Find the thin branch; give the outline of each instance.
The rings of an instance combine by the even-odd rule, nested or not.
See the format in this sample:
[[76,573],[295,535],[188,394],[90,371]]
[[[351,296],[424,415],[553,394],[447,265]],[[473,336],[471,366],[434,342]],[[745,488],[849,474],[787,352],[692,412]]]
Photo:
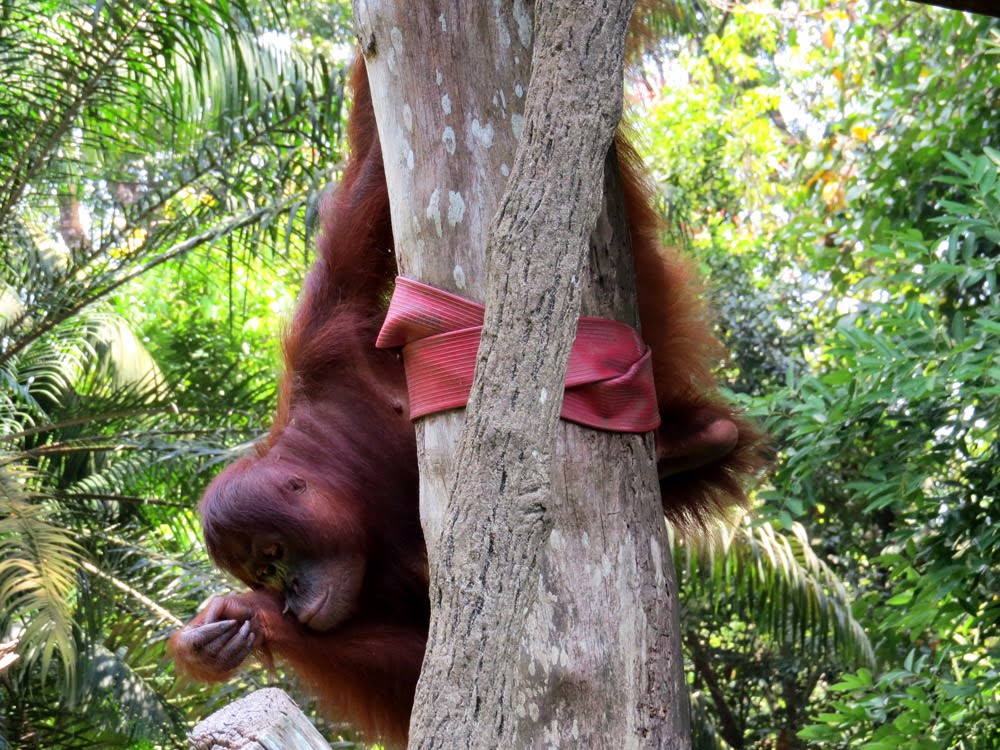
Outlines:
[[175,245],[157,257],[139,266],[134,270],[119,277],[105,287],[77,300],[74,304],[57,315],[47,319],[24,337],[0,355],[0,365],[4,364],[25,348],[63,322],[71,318],[88,306],[108,295],[125,284],[152,269],[207,243],[213,242],[231,232],[252,225],[268,214],[279,213],[300,199],[302,194],[297,193],[278,202],[244,214],[230,223],[203,232]]
[[54,500],[68,502],[79,500],[89,500],[108,501],[126,503],[137,505],[148,505],[173,508],[184,510],[191,510],[192,506],[188,504],[144,497],[119,495],[118,494],[86,493],[72,492],[74,493],[31,493],[27,495],[28,499],[33,501],[44,500]]
[[84,445],[73,445],[65,443],[52,443],[5,457],[0,462],[0,466],[5,466],[33,458],[69,455],[99,451],[110,451],[123,452],[127,450],[138,450],[137,446],[126,446],[118,442],[105,444],[99,443],[91,443]]
[[164,620],[178,627],[183,626],[184,622],[141,592],[130,586],[120,579],[101,570],[87,561],[82,561],[81,567],[92,574],[110,583],[115,587],[138,600],[144,605],[157,614]]
[[43,425],[16,432],[8,433],[0,437],[0,442],[12,442],[24,438],[77,426],[89,425],[94,423],[126,418],[131,419],[142,416],[158,414],[166,411],[175,412],[169,408],[173,404],[166,404],[161,407],[140,408],[86,415],[54,422],[49,422]]
[[701,648],[694,634],[689,634],[684,638],[695,670],[707,687],[720,719],[722,736],[731,747],[738,749],[743,747],[745,743],[744,734],[728,705],[725,694],[719,683],[718,678]]
[[[53,105],[50,114],[61,115],[54,127],[48,129],[48,137],[46,138],[46,129],[39,129],[24,149],[18,161],[10,171],[12,177],[6,199],[0,205],[0,230],[6,221],[13,213],[13,207],[20,199],[24,189],[45,162],[43,158],[34,159],[34,163],[26,166],[26,162],[36,150],[44,154],[53,149],[70,127],[87,100],[98,88],[104,79],[104,74],[92,76],[75,97],[62,109],[63,94]],[[133,24],[121,36],[118,43],[104,59],[100,67],[107,71],[115,68],[114,63],[125,50],[130,42],[133,34],[139,26],[147,11],[142,11],[136,18]],[[23,169],[24,173],[17,185],[18,177]]]

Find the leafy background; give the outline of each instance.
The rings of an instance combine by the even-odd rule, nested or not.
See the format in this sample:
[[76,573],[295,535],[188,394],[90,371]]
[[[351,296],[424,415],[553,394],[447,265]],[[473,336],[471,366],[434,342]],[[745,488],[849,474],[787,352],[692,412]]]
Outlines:
[[[667,241],[682,245],[701,261],[732,357],[722,376],[735,397],[766,421],[781,455],[750,519],[719,530],[713,544],[676,543],[695,740],[697,748],[997,748],[1000,536],[995,523],[1000,412],[1000,177],[1000,26],[997,21],[890,0],[679,0],[648,15],[630,75],[630,117],[671,225]],[[220,687],[178,681],[164,652],[165,638],[210,596],[230,586],[206,561],[192,507],[212,475],[266,430],[274,404],[278,337],[308,263],[316,202],[340,167],[344,62],[351,56],[350,4],[253,0],[108,3],[5,0],[0,15],[0,748],[181,748],[189,725],[259,684],[296,688],[284,675],[253,671]],[[326,736],[349,745],[350,728],[326,722]]]

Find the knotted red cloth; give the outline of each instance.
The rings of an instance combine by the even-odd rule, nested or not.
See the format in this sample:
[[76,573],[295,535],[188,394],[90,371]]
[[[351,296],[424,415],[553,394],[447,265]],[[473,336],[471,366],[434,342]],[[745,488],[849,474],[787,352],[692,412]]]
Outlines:
[[[464,406],[470,394],[484,317],[485,306],[405,277],[397,277],[387,316],[376,342],[378,348],[402,347],[412,419],[436,412]],[[656,401],[649,350],[635,330],[625,324],[607,319],[581,317],[578,323],[577,334],[571,350],[561,417],[566,420],[598,429],[620,432],[645,432],[655,429],[660,422]]]

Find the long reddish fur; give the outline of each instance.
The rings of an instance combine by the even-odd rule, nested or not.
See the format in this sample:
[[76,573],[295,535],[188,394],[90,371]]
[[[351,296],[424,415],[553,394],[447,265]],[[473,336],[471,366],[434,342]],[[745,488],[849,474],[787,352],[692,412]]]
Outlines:
[[[349,160],[337,190],[324,204],[317,258],[284,341],[284,367],[275,422],[256,455],[232,466],[211,485],[201,505],[207,544],[216,562],[249,583],[249,575],[242,567],[252,534],[275,529],[323,544],[324,535],[357,534],[370,562],[357,613],[347,623],[327,632],[312,632],[281,611],[280,595],[259,590],[229,598],[227,618],[254,615],[261,631],[259,651],[268,662],[275,656],[287,662],[336,717],[348,718],[368,734],[404,744],[411,705],[423,653],[428,617],[426,558],[419,523],[415,439],[406,404],[405,375],[399,355],[373,347],[396,271],[387,189],[366,71],[359,61],[352,74],[353,108],[348,125]],[[661,479],[664,512],[671,519],[691,526],[747,502],[742,483],[762,467],[762,434],[721,398],[712,370],[724,353],[708,324],[692,265],[675,252],[660,249],[661,224],[636,153],[619,136],[617,146],[632,239],[643,334],[652,349],[656,390],[663,419],[662,436],[685,435],[719,416],[739,427],[739,442],[731,453],[709,465]],[[297,471],[329,488],[330,507],[351,521],[342,529],[312,529],[240,486],[240,474],[255,463],[278,456],[298,467]],[[179,668],[202,680],[228,678],[199,666],[196,654],[175,653]]]

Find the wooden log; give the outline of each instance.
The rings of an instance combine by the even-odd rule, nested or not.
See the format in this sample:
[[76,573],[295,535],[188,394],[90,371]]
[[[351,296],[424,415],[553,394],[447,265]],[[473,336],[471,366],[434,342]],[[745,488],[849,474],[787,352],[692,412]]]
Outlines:
[[195,727],[188,737],[190,750],[331,750],[330,746],[294,702],[280,689],[266,687],[228,705],[210,716]]

